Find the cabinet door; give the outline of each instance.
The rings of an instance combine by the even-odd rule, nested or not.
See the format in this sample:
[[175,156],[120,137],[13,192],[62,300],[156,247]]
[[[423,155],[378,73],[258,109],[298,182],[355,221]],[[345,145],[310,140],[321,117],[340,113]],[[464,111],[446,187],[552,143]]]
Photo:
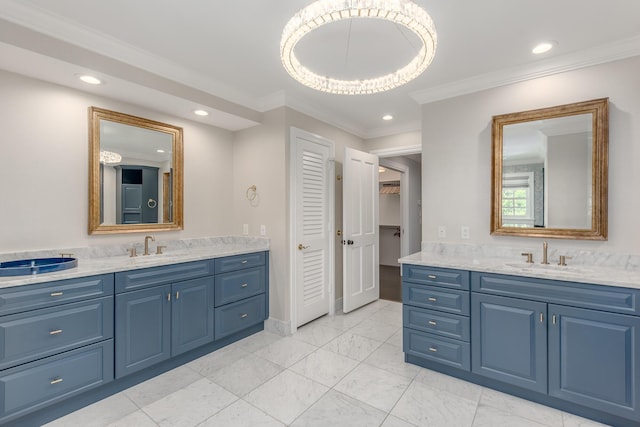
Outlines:
[[171,288],[170,284],[137,291],[120,294],[116,296],[116,313],[115,317],[116,331],[116,379],[155,364],[170,357]]
[[172,324],[172,356],[179,354],[213,341],[214,333],[213,324],[214,320],[214,303],[213,299],[214,291],[214,277],[206,277],[173,284]]
[[640,334],[640,318],[631,316],[563,306],[549,305],[551,320],[549,327],[549,394],[553,396],[579,404],[636,420],[640,420]]
[[546,304],[540,302],[472,293],[472,372],[480,375],[524,388],[544,393],[547,393],[547,347]]

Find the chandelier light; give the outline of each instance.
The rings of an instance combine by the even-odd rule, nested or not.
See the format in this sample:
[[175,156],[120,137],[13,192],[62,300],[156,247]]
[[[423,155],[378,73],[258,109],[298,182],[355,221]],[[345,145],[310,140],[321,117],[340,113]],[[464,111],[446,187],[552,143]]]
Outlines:
[[107,164],[113,164],[120,163],[122,159],[121,155],[115,152],[105,151],[100,151],[99,155],[100,157],[100,163]]
[[[285,69],[292,77],[308,87],[327,93],[353,95],[383,92],[405,84],[419,76],[431,63],[436,52],[437,38],[435,27],[429,14],[411,0],[319,0],[302,9],[291,18],[283,30],[280,47],[281,59]],[[297,43],[306,35],[323,25],[343,20],[358,18],[381,19],[403,26],[415,33],[422,45],[418,53],[410,62],[393,72],[377,77],[366,79],[348,80],[319,75],[301,64],[294,52]]]

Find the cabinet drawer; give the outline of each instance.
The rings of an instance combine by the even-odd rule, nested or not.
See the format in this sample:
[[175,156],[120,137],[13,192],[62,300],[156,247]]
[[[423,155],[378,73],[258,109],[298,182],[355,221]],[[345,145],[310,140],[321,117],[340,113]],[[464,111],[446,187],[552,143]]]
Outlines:
[[265,265],[265,252],[259,252],[255,253],[244,254],[220,258],[215,259],[215,273],[217,274],[242,269]]
[[213,260],[204,260],[178,264],[170,265],[120,272],[115,273],[115,292],[118,293],[179,281],[187,280],[213,274]]
[[0,318],[0,370],[11,366],[24,363],[78,347],[97,342],[113,337],[113,313],[114,307],[113,296],[95,300],[79,302],[57,307],[43,309],[7,316]]
[[111,295],[114,291],[114,279],[113,274],[102,275],[57,281],[0,289],[0,316],[10,314],[72,302]]
[[108,340],[103,342],[85,347],[6,370],[0,373],[0,423],[36,410],[50,404],[67,398],[103,384],[113,379],[113,340]]
[[453,340],[435,335],[407,328],[403,328],[403,351],[408,354],[425,358],[433,361],[442,363],[468,371],[470,370],[470,347],[469,343]]
[[415,306],[453,313],[468,316],[469,314],[469,292],[443,288],[432,286],[403,282],[403,303]]
[[468,342],[470,341],[470,321],[469,317],[462,316],[440,312],[433,310],[404,305],[403,310],[403,326],[415,329],[436,334],[455,339],[459,339]]
[[473,272],[472,277],[472,285],[473,291],[503,296],[535,300],[551,303],[588,308],[625,314],[640,315],[640,290],[628,288],[559,281],[555,280],[527,278],[525,277]]
[[265,292],[265,268],[263,266],[249,269],[226,273],[215,276],[215,306],[217,307],[232,302],[236,301]]
[[409,264],[403,264],[403,281],[426,284],[431,284],[439,286],[468,290],[470,281],[468,271],[420,266]]
[[244,300],[226,305],[215,309],[215,319],[214,323],[215,335],[215,339],[219,339],[259,323],[265,319],[265,295],[261,294]]

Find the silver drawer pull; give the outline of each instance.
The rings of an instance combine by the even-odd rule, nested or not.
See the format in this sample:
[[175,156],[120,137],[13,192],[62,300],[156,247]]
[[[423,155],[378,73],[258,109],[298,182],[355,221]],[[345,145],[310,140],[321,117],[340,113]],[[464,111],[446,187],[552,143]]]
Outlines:
[[437,279],[437,276],[435,275],[430,275],[432,274],[428,275],[428,278],[431,279]]
[[433,352],[437,352],[438,350],[437,348],[432,346],[432,347],[429,348],[429,351]]
[[432,320],[429,320],[428,323],[429,325],[436,326],[437,324],[437,322]]
[[63,379],[61,378],[56,378],[50,381],[51,386],[52,385],[58,384],[63,382]]
[[63,294],[63,292],[53,292],[49,295],[52,297],[56,297],[64,295]]
[[241,314],[240,318],[241,317],[242,318],[245,318],[249,315],[245,313],[246,314]]
[[179,291],[176,291],[176,297],[175,295],[176,300],[179,300]]
[[248,284],[247,283],[243,283],[242,285],[241,283],[241,287],[244,288],[248,286]]
[[249,261],[246,260],[241,261],[242,264],[245,264]]
[[434,297],[430,297],[429,296],[428,301],[432,302],[436,302],[437,300],[438,299]]
[[56,329],[58,330],[53,330],[49,332],[49,335],[56,335],[61,333],[64,331],[61,329]]

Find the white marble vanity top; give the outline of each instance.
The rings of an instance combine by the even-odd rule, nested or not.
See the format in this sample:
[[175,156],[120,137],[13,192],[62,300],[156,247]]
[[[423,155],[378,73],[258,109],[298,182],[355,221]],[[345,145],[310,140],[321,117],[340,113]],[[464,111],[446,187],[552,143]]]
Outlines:
[[609,266],[587,265],[577,265],[559,266],[555,264],[543,265],[538,262],[531,264],[525,263],[524,257],[489,257],[446,254],[441,254],[430,251],[422,251],[399,259],[400,263],[483,272],[505,274],[526,277],[539,278],[622,287],[640,289],[640,269]]
[[[150,244],[151,255],[146,256],[142,255],[141,245],[137,242],[138,256],[132,258],[125,254],[132,244],[69,249],[9,254],[0,254],[0,261],[9,261],[15,259],[49,257],[59,257],[61,253],[73,253],[73,257],[78,258],[78,267],[62,271],[26,276],[14,276],[0,277],[0,289],[9,287],[116,272],[151,267],[174,264],[268,250],[270,241],[268,238],[233,236],[231,237],[217,237],[163,242],[159,241]],[[162,255],[155,254],[157,244],[166,246]]]

